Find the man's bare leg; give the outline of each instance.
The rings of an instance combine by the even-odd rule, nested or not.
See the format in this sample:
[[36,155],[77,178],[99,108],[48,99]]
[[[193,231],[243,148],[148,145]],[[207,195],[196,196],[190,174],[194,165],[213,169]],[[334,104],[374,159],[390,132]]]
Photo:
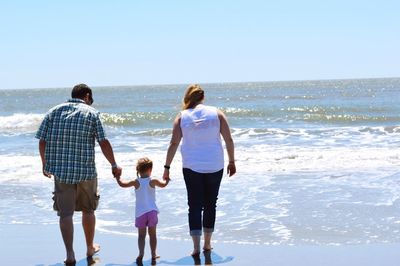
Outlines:
[[66,250],[66,258],[64,262],[67,264],[70,264],[75,263],[75,256],[73,248],[73,236],[74,232],[73,223],[73,217],[72,215],[64,217],[60,217],[59,221],[59,225],[62,236]]
[[87,257],[91,257],[92,256],[100,250],[100,245],[96,244],[93,243],[94,239],[95,231],[96,218],[94,212],[84,212],[83,210],[82,215],[82,224],[85,235],[86,242],[87,248],[87,254],[86,252]]

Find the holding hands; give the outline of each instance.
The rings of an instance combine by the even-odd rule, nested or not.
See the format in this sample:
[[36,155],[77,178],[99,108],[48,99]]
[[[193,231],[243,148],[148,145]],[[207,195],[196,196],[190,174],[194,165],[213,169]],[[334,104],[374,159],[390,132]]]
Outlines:
[[164,169],[163,178],[162,176],[163,180],[167,181],[170,181],[169,169],[165,168]]
[[154,188],[158,187],[162,188],[167,186],[170,180],[169,175],[161,181],[156,178],[152,177],[153,162],[149,158],[145,157],[139,159],[136,166],[137,174],[137,178],[129,180],[122,180],[121,177],[122,169],[113,164],[113,174],[119,186],[127,188],[128,187],[135,187],[135,190],[139,188],[142,182],[148,182],[144,180],[149,180],[150,187]]
[[113,164],[112,167],[112,173],[115,179],[116,178],[120,178],[120,177],[122,174],[122,168],[117,165],[118,164]]

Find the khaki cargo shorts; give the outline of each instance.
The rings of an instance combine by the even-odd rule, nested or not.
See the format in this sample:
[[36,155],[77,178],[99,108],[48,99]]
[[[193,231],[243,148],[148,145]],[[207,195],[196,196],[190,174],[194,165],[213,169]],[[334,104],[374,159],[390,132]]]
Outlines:
[[57,211],[57,215],[61,217],[65,217],[73,215],[74,211],[82,211],[91,213],[95,211],[98,205],[100,196],[97,191],[97,178],[95,179],[81,182],[77,184],[70,184],[60,183],[55,179],[55,186],[53,200],[54,200],[53,209]]

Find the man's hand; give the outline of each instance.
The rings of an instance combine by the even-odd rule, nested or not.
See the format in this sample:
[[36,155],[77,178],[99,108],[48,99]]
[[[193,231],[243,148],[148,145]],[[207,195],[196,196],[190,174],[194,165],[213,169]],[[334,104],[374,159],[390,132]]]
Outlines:
[[115,178],[119,178],[122,174],[122,168],[118,166],[116,167],[112,167],[112,173]]
[[42,170],[43,175],[49,178],[52,178],[52,174],[48,172],[43,168],[45,168],[43,165]]
[[227,173],[229,176],[233,176],[236,172],[236,167],[234,162],[229,162],[228,166],[227,167]]
[[42,171],[43,175],[49,178],[52,178],[52,174],[46,171],[45,172],[45,168],[46,162],[45,157],[46,141],[42,139],[40,140],[39,141],[39,151],[42,163]]

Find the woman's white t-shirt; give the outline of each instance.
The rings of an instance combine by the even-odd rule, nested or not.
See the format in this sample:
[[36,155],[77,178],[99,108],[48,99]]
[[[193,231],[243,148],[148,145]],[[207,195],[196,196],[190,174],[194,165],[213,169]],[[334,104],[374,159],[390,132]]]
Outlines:
[[224,168],[224,154],[221,140],[220,129],[220,121],[218,115],[217,108],[200,104],[194,108],[181,111],[181,115],[180,126],[183,134],[182,139],[181,151],[182,157],[183,168],[188,168],[196,172],[203,173],[214,173]]

